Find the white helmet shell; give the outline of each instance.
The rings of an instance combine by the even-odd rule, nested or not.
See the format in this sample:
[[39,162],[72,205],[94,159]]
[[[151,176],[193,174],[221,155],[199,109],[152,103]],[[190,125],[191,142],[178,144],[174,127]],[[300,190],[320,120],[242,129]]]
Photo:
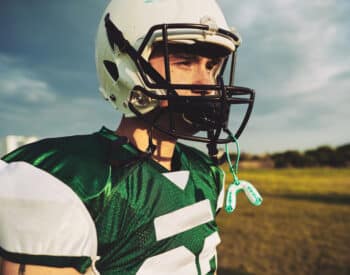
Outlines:
[[[136,50],[138,50],[146,35],[152,26],[160,24],[185,23],[192,24],[204,24],[209,26],[209,31],[204,31],[196,29],[190,30],[178,29],[169,31],[167,40],[171,43],[184,43],[189,44],[199,42],[211,43],[226,48],[231,52],[235,51],[240,42],[215,31],[220,28],[221,29],[232,32],[229,28],[222,12],[215,0],[112,0],[107,7],[101,19],[98,30],[96,42],[96,63],[98,76],[100,84],[100,91],[106,100],[110,101],[115,108],[120,111],[128,117],[136,116],[129,108],[130,95],[135,86],[146,87],[134,62],[127,53],[122,53],[116,46],[113,50],[109,43],[106,31],[104,18],[108,13],[112,22],[123,34],[123,35]],[[148,59],[151,53],[153,43],[162,40],[161,32],[155,32],[142,53],[143,58]],[[139,112],[143,114],[150,112],[158,105],[158,100],[150,99],[141,106],[136,106]],[[166,93],[164,90],[156,90],[155,93],[162,95]],[[115,74],[114,78],[108,69],[108,64]]]

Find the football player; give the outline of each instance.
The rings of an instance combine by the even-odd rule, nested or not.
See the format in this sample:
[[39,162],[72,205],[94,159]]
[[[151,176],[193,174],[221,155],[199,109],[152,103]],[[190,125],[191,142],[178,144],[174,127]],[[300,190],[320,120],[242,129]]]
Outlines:
[[[96,62],[101,92],[104,98],[124,115],[116,132],[103,127],[93,134],[46,139],[17,149],[4,157],[0,174],[0,203],[0,255],[5,258],[2,274],[82,274],[88,272],[108,275],[159,274],[215,274],[217,267],[216,246],[221,243],[215,218],[224,201],[224,173],[218,166],[219,155],[217,145],[235,141],[244,129],[253,106],[254,93],[251,89],[233,86],[233,80],[236,52],[241,40],[237,32],[228,27],[222,12],[215,0],[112,0],[103,14],[96,38]],[[242,120],[232,134],[228,123],[231,104],[247,106]],[[178,142],[178,138],[208,144],[208,154]],[[224,83],[225,70],[229,79],[229,84]],[[95,238],[98,243],[98,251],[94,245]],[[16,223],[10,220],[16,214]]]

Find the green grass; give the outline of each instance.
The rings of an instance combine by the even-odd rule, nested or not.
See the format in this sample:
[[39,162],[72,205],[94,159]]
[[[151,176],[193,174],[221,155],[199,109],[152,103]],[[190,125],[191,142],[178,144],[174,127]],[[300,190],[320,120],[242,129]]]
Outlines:
[[[253,183],[264,198],[263,204],[258,207],[250,205],[243,193],[239,193],[236,211],[230,215],[221,210],[218,219],[222,242],[218,249],[219,261],[219,270],[218,275],[286,274],[301,275],[324,274],[341,275],[350,274],[350,169],[337,169],[319,168],[317,169],[304,169],[258,170],[240,171],[239,178],[247,180]],[[230,183],[233,178],[228,176],[226,184]],[[223,167],[226,171],[228,167]]]

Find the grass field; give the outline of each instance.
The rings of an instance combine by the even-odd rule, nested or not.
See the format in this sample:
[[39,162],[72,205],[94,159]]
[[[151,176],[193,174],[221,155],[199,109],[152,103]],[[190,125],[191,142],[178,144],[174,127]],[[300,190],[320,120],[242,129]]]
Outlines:
[[[238,177],[252,182],[258,189],[264,199],[263,204],[259,207],[251,206],[242,192],[238,195],[237,208],[234,213],[228,214],[223,211],[219,214],[218,221],[221,232],[222,244],[218,248],[219,262],[219,270],[218,275],[244,275],[261,274],[326,275],[341,275],[350,274],[350,169],[339,169],[317,168],[319,169],[241,170]],[[233,178],[227,177],[227,185]]]

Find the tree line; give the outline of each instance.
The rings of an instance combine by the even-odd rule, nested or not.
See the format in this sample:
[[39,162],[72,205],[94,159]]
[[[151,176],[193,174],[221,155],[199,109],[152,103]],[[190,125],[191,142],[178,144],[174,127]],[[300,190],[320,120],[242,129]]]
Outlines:
[[[341,168],[339,167],[350,167],[350,143],[348,144],[342,145],[335,148],[328,146],[322,146],[312,149],[304,151],[292,150],[260,156],[261,155],[253,155],[242,153],[241,157],[241,161],[262,161],[260,162],[268,161],[273,162],[275,168],[280,168],[295,167],[299,168],[308,167],[322,167],[324,166]],[[232,155],[232,159],[235,160],[235,155]]]

